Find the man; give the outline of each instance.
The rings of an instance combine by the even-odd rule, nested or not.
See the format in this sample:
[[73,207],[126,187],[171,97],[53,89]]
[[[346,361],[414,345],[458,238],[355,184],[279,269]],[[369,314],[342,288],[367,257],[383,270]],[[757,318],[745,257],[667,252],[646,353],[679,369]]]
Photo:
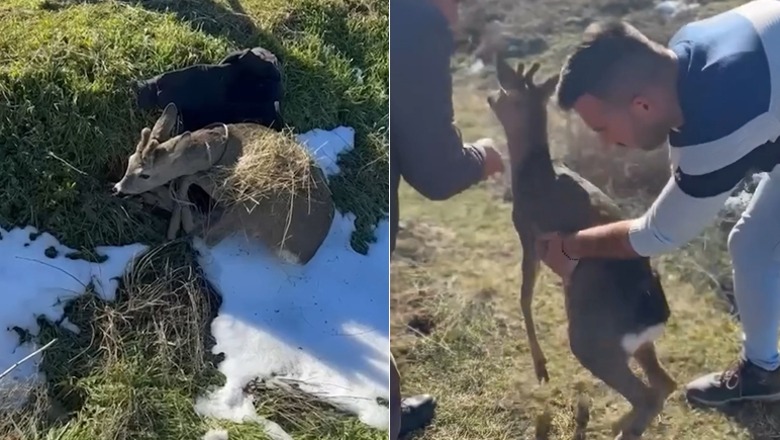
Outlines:
[[770,172],[761,182],[744,214],[729,235],[728,246],[733,263],[735,295],[745,336],[741,355],[732,368],[701,377],[688,384],[685,391],[691,401],[714,406],[741,400],[766,400],[780,398],[780,357],[777,350],[780,319],[780,168],[780,146],[776,142],[780,134],[780,1],[756,0],[715,16],[683,26],[665,47],[653,42],[626,23],[599,23],[586,30],[584,40],[565,63],[557,92],[558,105],[565,110],[573,109],[606,143],[648,150],[657,148],[669,140],[673,175],[647,212],[639,218],[591,228],[570,235],[550,234],[540,239],[545,262],[566,280],[581,257],[624,258],[654,256],[674,250],[695,237],[714,218],[743,177],[754,171]]
[[[487,142],[464,146],[459,134],[453,124],[452,87],[450,60],[454,47],[452,28],[457,22],[457,0],[391,0],[391,33],[390,56],[391,61],[390,96],[390,158],[391,188],[390,214],[391,220],[391,252],[394,251],[398,226],[398,188],[402,177],[417,191],[430,200],[445,200],[459,193],[492,174],[503,171],[503,157]],[[401,400],[398,370],[391,356],[391,416],[390,439],[394,440],[408,432],[426,425],[433,417],[435,401],[431,396],[423,395]]]

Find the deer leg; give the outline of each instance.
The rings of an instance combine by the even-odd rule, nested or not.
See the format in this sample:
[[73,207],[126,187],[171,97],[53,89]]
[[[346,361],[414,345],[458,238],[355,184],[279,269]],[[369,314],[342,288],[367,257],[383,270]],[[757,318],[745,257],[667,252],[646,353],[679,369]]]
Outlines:
[[167,185],[139,194],[142,203],[155,207],[163,209],[169,212],[172,212],[174,203],[170,195],[169,189]]
[[574,410],[575,432],[572,438],[574,440],[585,440],[586,438],[587,427],[590,420],[590,406],[588,401],[581,395],[575,406]]
[[667,398],[674,392],[677,387],[677,383],[666,371],[661,365],[658,359],[653,342],[648,342],[639,347],[633,355],[647,376],[651,388],[654,393],[656,403],[658,407],[658,414],[661,411]]
[[549,411],[545,411],[537,416],[535,426],[535,435],[534,440],[549,440],[552,429],[552,416]]
[[182,209],[181,204],[174,202],[172,213],[168,228],[167,235],[168,240],[174,240],[176,237],[181,225]]
[[194,229],[194,222],[191,203],[188,197],[188,191],[194,180],[191,176],[186,176],[180,180],[177,190],[177,204],[179,205],[181,212],[181,224],[182,228],[186,234],[190,234]]
[[520,229],[520,237],[523,253],[521,267],[522,276],[520,296],[521,309],[525,324],[526,331],[535,372],[537,379],[540,383],[543,381],[549,382],[549,376],[546,367],[546,359],[540,346],[536,333],[532,310],[532,305],[534,289],[540,261],[536,252],[534,237],[529,231],[530,227],[524,227]]
[[633,355],[646,375],[650,386],[649,390],[650,396],[643,411],[635,409],[620,418],[613,427],[615,433],[635,430],[644,423],[643,430],[660,414],[668,397],[673,393],[677,386],[676,382],[665,370],[660,364],[656,354],[654,345],[651,341],[642,345]]
[[594,347],[590,347],[591,352],[580,359],[584,367],[607,385],[628,400],[632,407],[620,420],[621,430],[615,440],[635,440],[639,439],[657,414],[654,393],[642,380],[633,373],[629,366],[627,356],[621,347],[616,347],[613,353],[593,352]]

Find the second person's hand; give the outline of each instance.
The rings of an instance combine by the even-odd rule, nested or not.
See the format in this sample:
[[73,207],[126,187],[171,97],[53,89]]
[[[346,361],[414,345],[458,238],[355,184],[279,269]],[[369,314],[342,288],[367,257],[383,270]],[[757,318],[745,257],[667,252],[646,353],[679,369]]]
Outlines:
[[486,179],[495,174],[503,174],[505,171],[505,163],[504,158],[500,152],[496,149],[494,140],[491,138],[481,138],[473,144],[480,146],[485,153],[485,158],[483,166],[483,177]]

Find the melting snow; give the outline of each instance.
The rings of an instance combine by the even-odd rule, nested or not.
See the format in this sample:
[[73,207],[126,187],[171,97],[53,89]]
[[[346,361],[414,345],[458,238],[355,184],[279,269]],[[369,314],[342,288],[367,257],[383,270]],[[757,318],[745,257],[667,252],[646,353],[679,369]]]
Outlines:
[[[306,393],[356,415],[365,423],[380,429],[386,429],[389,422],[388,408],[378,403],[378,398],[388,399],[389,362],[388,303],[389,231],[387,221],[381,222],[375,232],[378,241],[372,244],[367,255],[358,254],[350,247],[350,236],[354,229],[354,216],[336,212],[330,233],[313,259],[305,266],[285,264],[276,258],[261,244],[247,242],[241,234],[232,235],[210,250],[196,240],[200,263],[206,275],[222,296],[222,306],[211,327],[217,343],[212,351],[226,355],[218,369],[226,376],[226,385],[197,400],[196,409],[202,415],[238,421],[250,420],[262,422],[255,413],[251,396],[245,395],[243,389],[253,379],[268,379],[271,384],[294,386]],[[315,130],[302,135],[300,140],[311,149],[327,174],[339,173],[336,161],[339,152],[352,148],[354,133],[352,129],[341,127],[333,131]],[[276,431],[275,438],[290,438]]]
[[[55,322],[62,320],[66,300],[85,293],[88,284],[93,283],[95,292],[106,300],[113,300],[118,286],[118,280],[132,261],[146,251],[148,247],[137,244],[120,247],[100,247],[95,250],[108,258],[103,264],[68,258],[75,250],[62,245],[52,235],[45,233],[38,235],[36,228],[28,227],[6,231],[0,227],[0,277],[3,297],[0,309],[0,340],[0,373],[35,351],[39,348],[31,343],[19,344],[20,338],[15,328],[35,334],[38,329],[36,317],[42,315]],[[39,353],[27,361],[21,364],[0,380],[0,404],[15,405],[23,403],[26,393],[24,383],[41,380],[43,375],[38,373]],[[76,327],[67,320],[60,324],[67,328]]]

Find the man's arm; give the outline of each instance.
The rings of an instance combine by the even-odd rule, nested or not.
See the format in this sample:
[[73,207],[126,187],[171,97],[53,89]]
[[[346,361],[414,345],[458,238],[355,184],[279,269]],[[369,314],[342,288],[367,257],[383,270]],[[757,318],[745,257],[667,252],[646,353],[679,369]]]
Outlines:
[[449,30],[443,26],[431,26],[424,37],[407,46],[393,51],[391,73],[391,154],[396,155],[403,178],[420,193],[429,199],[438,200],[447,199],[475,184],[483,178],[484,149],[472,145],[464,146],[461,137],[453,124],[452,81],[450,70],[450,41]]
[[704,229],[716,216],[727,200],[734,188],[710,197],[703,198],[693,197],[682,191],[674,177],[671,177],[659,196],[645,214],[639,218],[595,227],[583,230],[564,239],[562,244],[565,251],[572,258],[600,257],[605,258],[634,258],[638,256],[656,256],[676,249],[684,245]]

